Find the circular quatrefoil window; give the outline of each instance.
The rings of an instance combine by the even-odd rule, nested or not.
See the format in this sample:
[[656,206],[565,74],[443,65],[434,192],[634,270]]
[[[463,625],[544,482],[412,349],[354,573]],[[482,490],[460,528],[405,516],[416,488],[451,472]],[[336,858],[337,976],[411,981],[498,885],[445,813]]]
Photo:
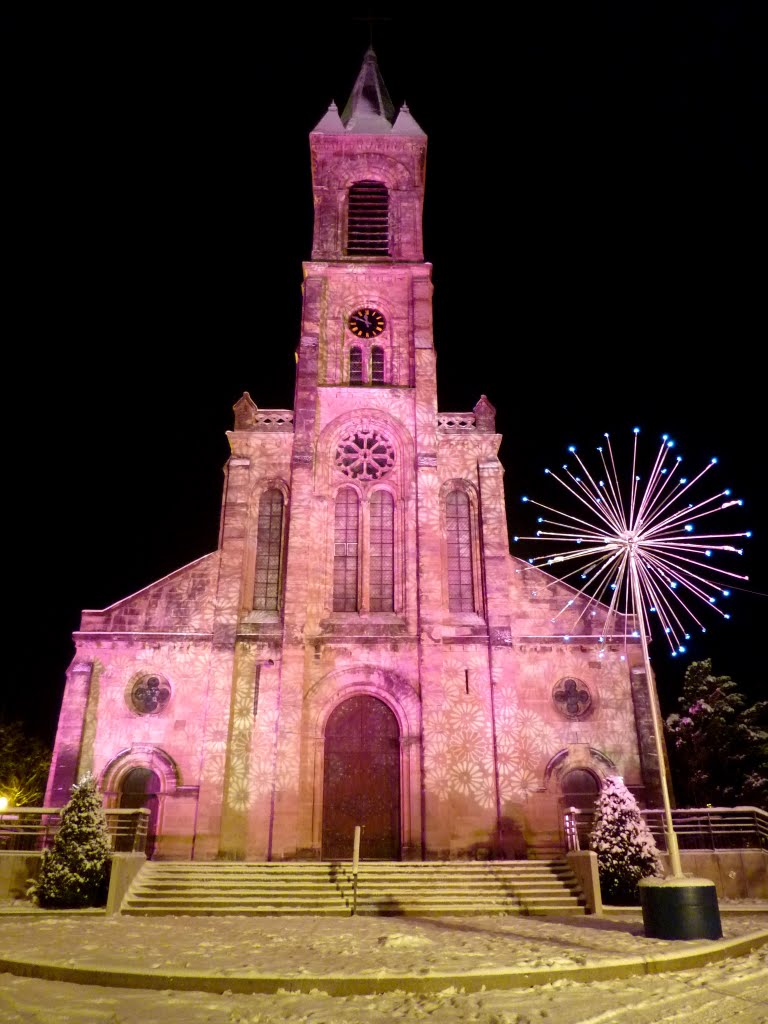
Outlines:
[[167,705],[171,696],[171,689],[169,683],[161,675],[146,675],[135,681],[130,690],[129,703],[133,710],[142,715],[152,715],[160,713]]
[[552,697],[555,708],[564,716],[571,719],[584,717],[589,711],[592,705],[592,697],[586,684],[580,680],[572,677],[567,677],[558,681],[553,688]]
[[337,467],[347,476],[361,481],[382,479],[394,466],[395,455],[393,447],[388,439],[373,429],[357,428],[342,438],[337,449],[335,459]]

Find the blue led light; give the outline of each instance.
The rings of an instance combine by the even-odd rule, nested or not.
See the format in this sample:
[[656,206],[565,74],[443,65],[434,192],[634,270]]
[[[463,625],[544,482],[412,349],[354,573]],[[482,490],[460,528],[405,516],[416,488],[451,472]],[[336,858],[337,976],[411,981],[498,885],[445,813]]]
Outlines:
[[635,427],[634,426],[633,431],[636,435],[639,434],[640,430],[640,428],[639,427]]
[[730,590],[725,589],[723,590],[722,591],[722,595],[725,597],[729,597],[731,593]]
[[717,464],[718,462],[718,458],[716,457],[712,457],[710,461],[710,464]]
[[695,527],[691,524],[686,524],[684,528],[685,532],[689,532],[687,533],[693,532],[694,528]]
[[723,494],[726,496],[730,496],[732,492],[730,488],[723,490]]
[[576,447],[572,445],[570,446],[569,446],[567,450],[572,453],[575,453],[576,451]]
[[518,542],[519,540],[519,536],[514,536],[513,539],[514,542]]
[[523,496],[521,499],[523,503],[528,502],[529,500],[527,496]]
[[725,615],[724,613],[724,617],[725,619],[729,619],[731,618],[730,614],[726,613]]
[[747,538],[751,538],[752,536],[752,531],[748,531],[743,535],[746,536]]

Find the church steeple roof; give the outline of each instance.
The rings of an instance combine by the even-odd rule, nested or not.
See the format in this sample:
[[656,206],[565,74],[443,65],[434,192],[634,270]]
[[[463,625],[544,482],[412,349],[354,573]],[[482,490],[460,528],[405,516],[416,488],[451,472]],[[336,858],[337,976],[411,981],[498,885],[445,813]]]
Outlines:
[[341,119],[348,133],[371,134],[387,133],[391,131],[395,109],[380,72],[375,52],[369,47],[347,103],[341,115]]
[[405,102],[397,114],[380,72],[375,52],[369,47],[346,106],[340,116],[335,102],[331,102],[327,112],[313,129],[313,133],[333,135],[340,134],[388,134],[406,136],[425,136],[424,132],[412,116]]

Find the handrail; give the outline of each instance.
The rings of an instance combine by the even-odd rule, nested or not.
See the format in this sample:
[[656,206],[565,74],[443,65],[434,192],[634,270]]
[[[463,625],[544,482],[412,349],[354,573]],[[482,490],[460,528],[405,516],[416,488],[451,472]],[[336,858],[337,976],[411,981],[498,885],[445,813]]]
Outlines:
[[[768,812],[753,806],[737,807],[675,808],[672,813],[674,827],[681,849],[760,849],[768,851]],[[595,812],[590,809],[579,809],[571,807],[564,812],[563,829],[566,846],[570,850],[589,848],[589,839]],[[660,849],[665,849],[664,810],[657,808],[641,809],[641,813]]]
[[[59,828],[62,808],[49,808],[14,807],[0,813],[0,850],[27,851],[41,851],[52,846],[54,837]],[[149,818],[149,811],[145,808],[109,808],[104,810],[110,841],[112,852],[145,852]]]

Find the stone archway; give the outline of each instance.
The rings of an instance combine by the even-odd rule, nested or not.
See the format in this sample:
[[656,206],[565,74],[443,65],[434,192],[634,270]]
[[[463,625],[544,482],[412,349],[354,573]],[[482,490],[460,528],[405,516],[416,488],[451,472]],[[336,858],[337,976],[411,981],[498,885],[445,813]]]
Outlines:
[[121,778],[119,804],[120,808],[145,808],[149,811],[149,815],[146,848],[147,857],[151,858],[154,850],[158,827],[159,800],[158,795],[162,790],[161,781],[158,775],[149,768],[138,766],[131,769]]
[[325,729],[323,801],[322,854],[323,859],[348,859],[352,857],[355,825],[363,825],[360,858],[399,860],[401,855],[400,818],[400,729],[395,715],[384,702],[373,696],[358,694],[340,703],[329,716]]

